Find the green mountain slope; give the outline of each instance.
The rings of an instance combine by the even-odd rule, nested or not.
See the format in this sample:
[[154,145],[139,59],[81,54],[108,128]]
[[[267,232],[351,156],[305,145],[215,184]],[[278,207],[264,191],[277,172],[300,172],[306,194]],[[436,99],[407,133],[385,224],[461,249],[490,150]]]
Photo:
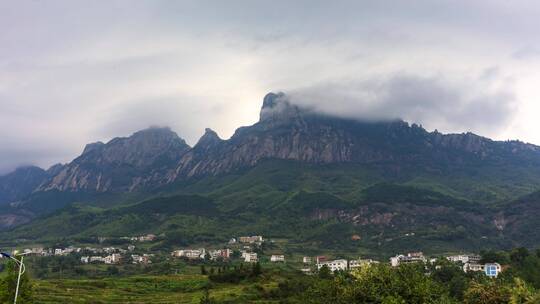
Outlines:
[[[154,197],[134,203],[135,198],[107,197],[107,204],[98,201],[70,205],[0,235],[0,242],[7,243],[22,239],[32,242],[54,242],[60,239],[79,241],[94,239],[100,236],[117,237],[153,233],[162,236],[155,249],[169,249],[174,247],[204,244],[220,244],[235,236],[257,234],[273,238],[287,239],[294,250],[303,251],[327,249],[360,252],[390,253],[400,250],[424,250],[430,252],[473,250],[488,247],[506,247],[510,236],[513,244],[529,244],[517,227],[512,235],[497,226],[497,220],[504,212],[504,205],[495,205],[490,201],[463,199],[478,193],[500,193],[499,200],[511,195],[496,187],[505,183],[505,177],[485,175],[453,176],[463,182],[452,184],[445,183],[450,177],[444,174],[412,168],[390,173],[385,165],[326,164],[320,165],[278,160],[268,160],[252,168],[230,174],[180,182],[148,195]],[[515,196],[533,189],[532,178],[529,186],[515,189]],[[359,235],[362,240],[352,241],[352,235]],[[514,223],[520,228],[519,219]]]

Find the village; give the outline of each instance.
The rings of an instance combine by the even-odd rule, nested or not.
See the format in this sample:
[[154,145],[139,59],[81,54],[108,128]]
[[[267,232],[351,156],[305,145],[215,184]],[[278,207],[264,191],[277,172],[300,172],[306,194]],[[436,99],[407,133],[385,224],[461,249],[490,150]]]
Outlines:
[[[106,247],[81,247],[69,246],[65,248],[49,248],[35,247],[22,250],[22,254],[29,256],[64,256],[76,254],[80,257],[80,264],[91,264],[100,263],[113,265],[118,264],[131,264],[150,265],[156,254],[152,253],[134,252],[137,247],[132,243],[123,248],[110,246]],[[217,261],[224,262],[235,259],[245,263],[256,263],[261,261],[262,256],[256,251],[266,240],[261,236],[242,236],[235,238],[231,238],[225,247],[216,249],[196,248],[186,248],[173,250],[169,256],[174,259],[182,259],[193,262]],[[302,266],[297,269],[308,275],[316,273],[326,266],[330,272],[343,271],[350,271],[368,265],[382,263],[372,259],[330,259],[326,256],[305,256],[292,262]],[[442,257],[448,261],[459,265],[464,272],[480,272],[489,277],[497,277],[504,268],[498,263],[480,263],[481,257],[475,254],[461,254]],[[429,264],[441,267],[437,265],[441,258],[427,257],[421,252],[412,252],[404,254],[399,254],[389,258],[389,264],[393,267],[397,267],[403,264],[418,263]],[[152,234],[120,238],[134,242],[151,242],[156,239],[156,235]],[[270,263],[283,263],[287,262],[285,254],[276,253],[263,257]]]

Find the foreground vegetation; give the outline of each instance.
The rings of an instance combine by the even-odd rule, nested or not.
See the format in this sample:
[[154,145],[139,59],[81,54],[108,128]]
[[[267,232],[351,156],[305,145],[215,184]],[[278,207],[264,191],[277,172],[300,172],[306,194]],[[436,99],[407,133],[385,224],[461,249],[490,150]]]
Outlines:
[[[34,198],[37,206],[55,206],[54,211],[47,212],[26,225],[22,225],[8,232],[0,232],[0,248],[22,246],[24,242],[48,247],[63,239],[67,244],[88,243],[101,237],[115,238],[152,233],[163,237],[153,250],[170,250],[175,247],[200,246],[225,243],[232,237],[243,235],[262,235],[269,238],[286,239],[295,247],[290,249],[298,254],[313,255],[320,251],[336,251],[359,255],[382,256],[407,251],[423,251],[427,253],[465,251],[478,251],[483,248],[507,249],[518,246],[533,247],[540,243],[540,237],[527,232],[540,230],[538,222],[540,194],[535,192],[540,176],[521,174],[520,168],[512,167],[512,176],[502,175],[476,167],[467,168],[466,175],[445,167],[427,169],[422,166],[399,166],[399,173],[385,165],[336,164],[318,165],[288,161],[266,160],[252,168],[226,175],[181,182],[156,192],[114,196],[49,191]],[[359,235],[361,239],[351,240],[352,235]],[[495,222],[503,225],[496,227]]]
[[[540,303],[540,251],[530,252],[526,249],[521,248],[506,252],[487,251],[482,253],[483,262],[497,262],[505,265],[505,269],[497,279],[488,278],[481,273],[464,273],[459,265],[441,259],[432,265],[408,264],[393,268],[385,263],[366,265],[349,272],[337,272],[333,274],[325,267],[312,275],[305,275],[284,265],[271,267],[258,264],[205,264],[183,268],[181,274],[144,274],[134,275],[130,273],[113,272],[101,278],[39,279],[29,280],[28,273],[24,275],[19,303],[207,303],[307,303],[315,304],[332,303],[439,303],[498,304]],[[17,268],[11,262],[3,266],[0,295],[0,303],[8,303],[12,300]]]

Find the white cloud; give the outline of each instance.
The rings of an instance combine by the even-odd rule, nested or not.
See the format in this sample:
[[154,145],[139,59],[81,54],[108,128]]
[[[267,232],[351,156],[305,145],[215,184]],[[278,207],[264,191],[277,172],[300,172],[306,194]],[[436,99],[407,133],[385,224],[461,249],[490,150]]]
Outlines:
[[275,1],[266,3],[249,1],[106,1],[42,1],[0,2],[0,118],[0,173],[19,165],[31,163],[46,166],[57,161],[69,161],[80,153],[85,143],[126,135],[149,125],[168,125],[193,145],[206,127],[212,127],[225,139],[239,126],[256,122],[263,96],[269,91],[302,92],[314,101],[333,100],[328,111],[365,118],[367,112],[384,118],[389,114],[418,121],[429,127],[454,132],[469,129],[501,139],[514,138],[540,143],[540,124],[533,114],[540,110],[535,100],[540,93],[534,84],[539,77],[539,63],[535,56],[540,5],[526,1],[444,1],[340,1],[333,3],[322,1]]
[[365,120],[384,120],[403,119],[407,121],[421,123],[429,128],[447,132],[464,132],[471,131],[490,136],[497,136],[500,132],[505,130],[514,117],[516,104],[516,99],[513,93],[513,87],[509,80],[496,77],[496,70],[489,69],[477,77],[463,77],[463,79],[451,79],[442,75],[430,76],[421,76],[410,74],[397,74],[352,81],[342,80],[330,83],[323,83],[309,87],[292,90],[289,95],[292,102],[322,112],[344,117]]

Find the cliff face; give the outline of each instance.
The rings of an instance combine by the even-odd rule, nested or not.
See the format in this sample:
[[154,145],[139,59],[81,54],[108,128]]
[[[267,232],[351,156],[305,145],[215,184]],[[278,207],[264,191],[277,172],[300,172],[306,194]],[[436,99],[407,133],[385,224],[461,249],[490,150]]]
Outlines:
[[[343,162],[405,164],[414,165],[461,166],[483,162],[495,164],[527,161],[540,166],[540,151],[539,147],[518,142],[497,142],[470,133],[445,135],[437,132],[428,132],[420,126],[397,120],[384,122],[362,122],[325,116],[292,105],[283,93],[277,94],[270,93],[264,99],[259,122],[252,126],[239,128],[231,139],[225,141],[216,139],[218,135],[212,135],[212,145],[205,144],[205,149],[195,148],[184,154],[174,171],[169,176],[170,181],[196,176],[213,175],[229,172],[239,168],[253,166],[260,160],[268,158],[286,159],[316,163],[330,163]],[[201,143],[208,142],[208,133],[201,139]]]
[[186,143],[168,128],[152,128],[140,131],[127,138],[116,138],[107,143],[95,143],[86,146],[82,155],[61,169],[51,179],[40,186],[38,191],[45,191],[54,189],[64,191],[71,191],[78,190],[104,192],[109,191],[131,191],[144,187],[154,187],[164,184],[166,173],[174,164],[178,162],[181,156],[190,149]]
[[498,142],[469,133],[444,135],[438,132],[428,132],[420,126],[397,120],[382,122],[365,122],[326,116],[291,104],[284,93],[270,93],[264,98],[259,122],[251,126],[239,128],[229,140],[223,140],[213,131],[208,128],[197,144],[192,149],[171,130],[164,128],[152,128],[138,132],[127,138],[116,138],[105,144],[100,142],[87,145],[82,155],[69,164],[51,169],[46,181],[36,182],[37,191],[59,190],[66,191],[128,192],[158,187],[179,180],[227,173],[239,169],[253,166],[263,159],[284,159],[315,163],[383,163],[391,168],[398,168],[404,165],[459,169],[474,166],[492,166],[514,164],[540,166],[540,147],[519,142]]

